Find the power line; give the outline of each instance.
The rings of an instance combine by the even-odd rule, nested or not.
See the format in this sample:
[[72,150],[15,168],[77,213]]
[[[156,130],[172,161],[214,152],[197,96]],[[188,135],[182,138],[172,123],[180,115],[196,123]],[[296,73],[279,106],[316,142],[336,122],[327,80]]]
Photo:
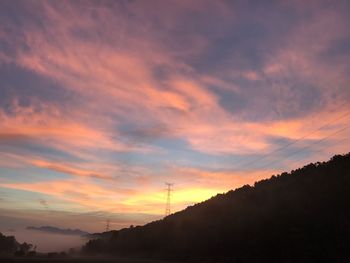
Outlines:
[[[350,139],[350,137],[346,137],[346,138],[336,141],[338,142],[332,143],[332,147],[333,147],[342,143]],[[312,152],[315,153],[313,154],[323,151],[323,148],[317,150]],[[296,164],[299,159],[300,161],[300,158],[295,159],[294,157],[294,161],[296,161],[292,163],[295,164]]]
[[[288,157],[292,156],[309,148],[314,145],[319,143],[341,132],[349,128],[350,127],[350,123],[349,125],[347,125],[341,129],[334,132],[319,140],[315,141],[308,145],[292,153],[287,155]],[[275,160],[259,168],[261,169],[265,168],[274,163],[278,161],[284,160],[288,158],[285,158],[281,159]]]
[[[292,145],[296,144],[296,143],[321,130],[341,119],[342,119],[350,115],[350,111],[348,111],[344,114],[343,114],[337,118],[330,121],[316,129],[304,135],[285,145],[265,154],[258,158],[254,160],[244,164],[243,165],[238,167],[238,169],[242,169],[247,167],[262,160],[275,153],[285,149]],[[346,103],[341,106],[348,104]]]

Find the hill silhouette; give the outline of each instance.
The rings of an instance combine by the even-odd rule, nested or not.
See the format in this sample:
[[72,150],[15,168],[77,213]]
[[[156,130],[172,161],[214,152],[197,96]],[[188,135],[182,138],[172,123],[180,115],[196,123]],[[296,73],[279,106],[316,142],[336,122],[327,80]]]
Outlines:
[[198,261],[217,262],[350,262],[350,153],[345,155],[336,155],[330,161],[310,164],[289,173],[285,173],[257,182],[252,186],[246,185],[242,187],[217,196],[160,220],[145,225],[114,231],[102,238],[89,241],[83,248],[84,253],[107,253],[120,256],[133,256],[147,258],[155,258],[194,262]]
[[29,226],[25,229],[31,230],[44,232],[49,233],[67,235],[86,236],[90,235],[90,233],[83,231],[79,229],[73,229],[67,228],[69,229],[64,229],[56,227],[50,226],[41,226],[39,227]]

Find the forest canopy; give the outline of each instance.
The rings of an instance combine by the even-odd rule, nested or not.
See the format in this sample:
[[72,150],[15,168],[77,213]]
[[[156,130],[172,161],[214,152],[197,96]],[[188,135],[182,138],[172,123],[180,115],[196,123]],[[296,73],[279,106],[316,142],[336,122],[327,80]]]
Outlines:
[[342,262],[346,259],[350,259],[350,214],[349,210],[350,192],[350,154],[342,156],[337,154],[330,161],[313,163],[288,173],[283,173],[255,183],[254,186],[246,185],[242,187],[217,196],[160,220],[141,226],[105,233],[102,238],[91,240],[83,247],[83,251],[88,254],[105,253],[121,256],[132,256],[180,260],[199,260],[203,259],[228,260],[232,262],[337,262]]

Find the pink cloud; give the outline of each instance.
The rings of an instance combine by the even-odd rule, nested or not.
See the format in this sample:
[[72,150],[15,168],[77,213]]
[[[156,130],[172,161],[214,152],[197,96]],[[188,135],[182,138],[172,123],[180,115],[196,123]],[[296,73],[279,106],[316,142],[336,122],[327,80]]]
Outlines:
[[111,187],[104,187],[97,185],[91,181],[74,179],[70,180],[64,180],[50,181],[31,183],[1,183],[0,186],[6,188],[28,191],[45,194],[51,196],[53,196],[60,199],[80,206],[81,208],[93,210],[120,211],[127,211],[129,208],[121,203],[123,197],[134,193],[132,190],[116,188],[112,189]]
[[[237,154],[241,155],[262,154],[272,151],[277,147],[270,139],[296,140],[306,134],[311,142],[319,140],[343,127],[349,122],[349,118],[338,118],[349,110],[349,105],[339,108],[343,101],[342,96],[333,98],[348,85],[347,60],[339,60],[337,64],[320,63],[318,54],[329,47],[334,40],[340,38],[347,29],[342,17],[331,11],[324,10],[321,17],[313,17],[308,24],[297,24],[261,63],[261,68],[245,69],[226,66],[217,74],[200,73],[186,58],[205,56],[211,44],[209,39],[199,35],[189,36],[190,47],[175,49],[167,45],[167,38],[146,18],[151,14],[160,17],[165,28],[170,29],[178,27],[179,17],[189,18],[184,11],[208,15],[219,15],[225,21],[230,21],[235,13],[220,2],[206,2],[210,7],[194,2],[174,2],[169,3],[173,8],[165,8],[164,12],[142,2],[133,2],[130,7],[135,16],[135,20],[128,18],[121,10],[117,13],[104,7],[88,7],[80,9],[73,4],[38,3],[38,16],[45,22],[42,27],[27,25],[22,37],[11,43],[18,49],[12,59],[0,53],[0,61],[17,65],[61,84],[62,88],[77,96],[82,101],[69,105],[69,110],[62,105],[34,100],[27,106],[23,106],[15,98],[10,105],[12,115],[0,109],[0,141],[11,142],[24,138],[28,138],[41,144],[83,159],[77,163],[34,156],[29,157],[22,153],[7,153],[0,166],[7,166],[20,160],[24,164],[60,172],[73,176],[73,180],[35,183],[5,183],[3,187],[49,194],[91,209],[113,209],[117,211],[140,211],[158,213],[162,212],[163,192],[153,182],[160,177],[156,171],[132,164],[127,164],[126,172],[113,160],[102,159],[110,152],[160,154],[165,154],[152,144],[152,139],[173,137],[185,141],[191,150],[211,155]],[[186,205],[185,196],[191,196],[190,202],[196,202],[220,191],[224,191],[266,177],[278,171],[271,169],[247,173],[232,171],[215,172],[203,169],[175,167],[167,171],[175,178],[180,178],[192,182],[178,190],[177,209]],[[285,118],[282,113],[272,116],[260,116],[261,119],[247,118],[251,112],[262,115],[266,112],[280,112],[300,111],[301,88],[294,89],[285,79],[301,79],[314,85],[320,96],[320,107],[297,116]],[[230,112],[222,107],[220,100],[220,91],[249,95],[249,108],[240,113]],[[117,190],[90,182],[93,177],[109,179],[122,176],[128,177],[112,184]],[[237,76],[262,88],[261,93],[251,94],[237,81],[230,81]],[[331,137],[330,142],[345,139],[349,134],[349,130]],[[128,182],[134,188],[142,184],[144,192],[126,190]],[[123,131],[125,121],[134,124],[137,128]],[[155,75],[159,69],[166,71],[163,78]],[[334,120],[333,124],[314,132],[317,128]],[[0,38],[7,38],[6,34],[1,31]],[[218,92],[213,90],[212,86],[218,86]],[[303,147],[306,142],[302,142],[296,146]],[[286,161],[287,167],[295,163]],[[132,135],[139,138],[131,140]]]
[[[115,49],[106,44],[82,40],[69,33],[72,28],[88,29],[95,34],[96,22],[88,11],[82,13],[79,18],[68,21],[64,18],[67,13],[48,4],[44,4],[48,14],[50,29],[54,34],[47,35],[41,31],[28,32],[26,42],[31,48],[30,52],[20,52],[16,60],[19,64],[60,81],[68,88],[76,91],[88,101],[88,108],[79,110],[96,111],[100,115],[107,111],[115,113],[120,118],[129,118],[135,123],[142,122],[145,116],[152,122],[164,124],[170,134],[185,139],[195,150],[211,153],[240,153],[261,152],[269,149],[268,136],[285,136],[290,139],[290,133],[284,132],[282,127],[271,130],[270,126],[283,126],[280,122],[255,124],[230,115],[220,105],[216,94],[211,93],[196,74],[183,75],[173,72],[168,80],[161,83],[153,77],[152,67],[170,66],[174,72],[181,72],[183,67],[180,61],[174,57],[172,53],[152,38],[155,33],[147,26],[141,36],[130,34],[123,36],[123,44]],[[308,43],[298,42],[311,37],[302,37],[326,26],[324,20],[312,24],[307,28],[296,29],[296,37],[291,36],[293,46],[288,46],[272,55],[264,70],[265,74],[279,77],[289,73],[290,67],[298,67],[304,75],[314,74],[308,71],[321,68],[307,55],[307,50],[301,49]],[[77,123],[67,124],[67,132],[46,129],[50,133],[58,133],[72,141],[78,140],[73,134],[79,134],[80,143],[89,147],[93,145],[113,149],[120,149],[124,147],[108,138],[108,133],[86,128],[82,125],[74,127]],[[291,104],[294,98],[288,99],[289,88],[283,89],[281,85],[277,88],[288,94],[276,102],[277,108],[298,108],[297,104]],[[124,24],[123,17],[113,20],[109,11],[103,8],[95,10],[117,23]],[[256,72],[248,71],[242,73],[247,79],[256,80],[260,78]],[[74,7],[62,6],[61,8],[74,16],[76,11]],[[101,124],[108,129],[111,120],[105,118]],[[335,37],[326,35],[319,43],[324,43]],[[109,41],[115,41],[114,35],[106,36]],[[305,123],[309,120],[293,120],[299,123]],[[291,125],[293,121],[285,121],[284,126]],[[57,42],[49,41],[53,36]],[[315,74],[319,75],[325,73],[323,71]],[[112,29],[107,26],[106,32]],[[323,36],[317,33],[317,37]]]
[[31,163],[32,164],[38,167],[45,168],[59,172],[60,172],[77,176],[88,177],[90,177],[102,179],[113,179],[109,176],[104,174],[102,174],[98,171],[93,171],[79,168],[65,164],[49,162],[41,160],[32,160]]

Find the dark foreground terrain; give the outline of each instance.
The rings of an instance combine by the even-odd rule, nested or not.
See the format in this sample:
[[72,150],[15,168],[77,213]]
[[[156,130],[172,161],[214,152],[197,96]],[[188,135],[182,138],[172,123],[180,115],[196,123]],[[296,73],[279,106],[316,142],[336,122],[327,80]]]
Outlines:
[[[19,258],[21,257],[1,257],[0,255],[0,262],[3,263],[164,263],[164,261],[153,260],[149,260],[145,259],[146,260],[136,259],[131,259],[111,257],[103,257],[99,256],[93,257],[75,257],[59,258],[39,257],[35,257],[31,258],[25,257]],[[169,263],[168,260],[167,263]]]
[[134,256],[153,259],[167,259],[191,262],[299,262],[350,262],[350,154],[342,156],[337,155],[327,162],[310,164],[304,167],[288,173],[284,173],[256,183],[252,186],[247,185],[225,194],[220,194],[206,201],[169,216],[161,220],[142,226],[109,232],[97,239],[89,241],[83,248],[84,253],[89,254],[102,253],[119,256]]

